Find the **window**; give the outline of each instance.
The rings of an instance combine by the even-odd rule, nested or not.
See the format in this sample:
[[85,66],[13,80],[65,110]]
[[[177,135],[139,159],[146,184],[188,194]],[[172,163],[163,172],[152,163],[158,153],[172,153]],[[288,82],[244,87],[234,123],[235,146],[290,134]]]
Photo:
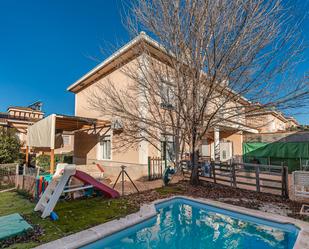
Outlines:
[[222,159],[225,160],[227,159],[227,152],[228,151],[224,150],[222,152]]
[[62,135],[63,141],[63,145],[70,145],[70,136],[68,135]]
[[161,154],[162,159],[166,159],[168,161],[174,161],[176,157],[175,154],[175,146],[172,135],[167,137],[162,139],[164,140],[161,143],[161,150],[162,156]]
[[174,106],[175,99],[173,89],[171,85],[167,83],[162,83],[160,90],[161,100],[161,107],[167,109],[172,109]]
[[202,142],[202,144],[200,148],[201,155],[202,157],[206,157],[210,156],[210,148],[207,140],[205,139],[203,139]]
[[102,160],[107,159],[111,159],[111,140],[110,136],[105,136],[100,138],[100,158],[98,158]]

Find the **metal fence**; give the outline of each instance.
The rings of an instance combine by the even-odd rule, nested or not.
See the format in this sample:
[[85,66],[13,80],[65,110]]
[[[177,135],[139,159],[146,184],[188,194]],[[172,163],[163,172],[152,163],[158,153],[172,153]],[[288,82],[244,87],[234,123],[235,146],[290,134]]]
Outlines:
[[[279,194],[284,197],[288,199],[288,168],[285,166],[255,164],[245,163],[231,163],[231,164],[219,162],[211,162],[210,166],[201,166],[199,169],[200,180],[204,181],[208,181],[220,184],[228,185],[232,187],[245,189],[254,190],[258,192],[270,192],[275,194]],[[191,169],[187,167],[183,167],[183,172],[186,178],[191,173]]]

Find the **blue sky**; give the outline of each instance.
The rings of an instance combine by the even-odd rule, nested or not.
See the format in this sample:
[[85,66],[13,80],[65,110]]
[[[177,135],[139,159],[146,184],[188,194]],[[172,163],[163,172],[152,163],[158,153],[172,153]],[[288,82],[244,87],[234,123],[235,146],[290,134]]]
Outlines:
[[65,90],[68,86],[92,68],[98,63],[88,57],[91,56],[104,58],[100,52],[100,46],[105,47],[110,52],[110,44],[117,44],[129,39],[128,35],[121,22],[119,11],[122,7],[121,2],[113,0],[109,1],[97,0],[86,1],[70,0],[26,0],[22,1],[16,0],[1,0],[0,6],[0,111],[5,111],[9,105],[27,105],[37,100],[45,102],[43,108],[46,113],[74,114],[74,101],[73,94]]
[[[122,4],[120,0],[16,0],[0,0],[0,111],[5,111],[9,105],[18,105],[23,106],[28,105],[37,100],[41,100],[44,104],[43,108],[46,113],[74,114],[74,97],[72,93],[65,91],[68,86],[99,63],[93,60],[90,56],[104,59],[111,51],[111,47],[119,45],[129,40],[129,36],[121,21]],[[309,69],[309,48],[305,52],[306,61],[300,66],[299,71],[301,73]],[[309,22],[308,17],[303,26],[305,43],[309,44]],[[301,123],[309,123],[309,114],[297,115],[297,117]],[[105,56],[100,53],[100,45],[106,52]]]

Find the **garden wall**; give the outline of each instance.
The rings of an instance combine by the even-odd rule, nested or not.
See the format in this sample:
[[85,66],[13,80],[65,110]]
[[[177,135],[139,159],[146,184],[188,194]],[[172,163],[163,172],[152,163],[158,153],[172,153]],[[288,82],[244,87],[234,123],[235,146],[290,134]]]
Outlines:
[[36,178],[35,176],[25,175],[16,175],[16,188],[20,190],[22,190],[28,193],[32,196],[34,197],[35,191]]

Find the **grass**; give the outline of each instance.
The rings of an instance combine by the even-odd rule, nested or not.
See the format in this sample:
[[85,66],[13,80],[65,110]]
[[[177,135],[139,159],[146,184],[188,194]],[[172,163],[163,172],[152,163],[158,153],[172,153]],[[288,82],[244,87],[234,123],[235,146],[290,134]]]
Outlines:
[[30,241],[32,242],[18,243],[8,247],[12,249],[30,248],[68,235],[88,228],[114,219],[122,217],[130,213],[137,211],[137,208],[129,205],[127,200],[119,198],[120,199],[109,200],[98,197],[79,200],[65,201],[61,201],[56,205],[55,212],[59,215],[59,220],[55,221],[51,221],[49,218],[43,219],[40,218],[39,214],[33,211],[35,204],[29,201],[26,197],[15,192],[7,192],[3,193],[0,193],[0,216],[16,213],[23,215],[33,224],[37,224],[43,229],[44,233],[38,238],[40,242]]
[[184,189],[180,186],[167,186],[160,188],[156,189],[156,190],[160,195],[165,196],[169,194],[182,194],[184,193]]
[[0,191],[12,188],[16,187],[15,186],[14,184],[2,184],[0,181]]

